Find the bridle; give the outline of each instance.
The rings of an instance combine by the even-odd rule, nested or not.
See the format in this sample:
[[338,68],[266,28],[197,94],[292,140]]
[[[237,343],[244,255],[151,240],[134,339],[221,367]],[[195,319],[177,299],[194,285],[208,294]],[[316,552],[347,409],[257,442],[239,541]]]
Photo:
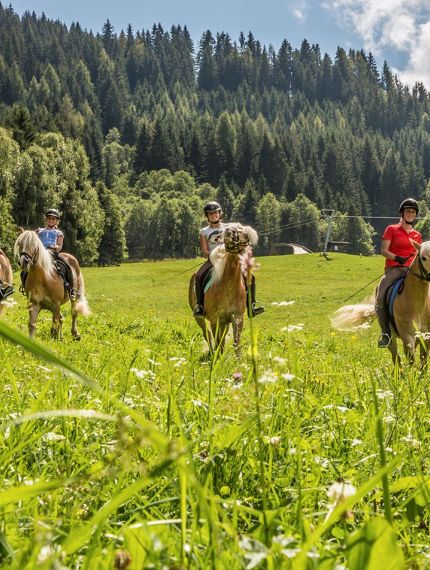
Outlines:
[[230,253],[234,253],[238,254],[243,252],[250,243],[249,238],[247,232],[241,232],[235,227],[227,227],[224,232],[224,244],[226,251]]
[[[23,259],[24,257],[25,265],[27,267],[33,264],[35,259],[35,257],[34,255],[32,256],[26,252],[24,251],[20,253],[20,261],[22,257]],[[24,264],[20,264],[21,266],[22,268]]]
[[430,282],[430,272],[427,272],[422,261],[420,254],[418,252],[418,264],[420,272],[419,274],[415,272],[410,268],[409,271],[415,276],[420,279],[424,281]]

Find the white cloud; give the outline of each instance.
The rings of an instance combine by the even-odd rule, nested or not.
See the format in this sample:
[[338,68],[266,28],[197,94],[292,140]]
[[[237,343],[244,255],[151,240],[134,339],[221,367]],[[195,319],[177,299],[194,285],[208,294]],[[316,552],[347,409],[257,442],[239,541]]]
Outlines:
[[394,49],[405,54],[407,61],[405,67],[397,72],[403,82],[412,85],[417,81],[422,81],[430,89],[430,63],[428,55],[430,48],[430,4],[428,0],[374,0],[325,0],[321,4],[337,18],[342,25],[347,25],[363,38],[364,49],[371,52],[375,55],[389,60],[389,51]]
[[295,18],[301,22],[303,22],[306,20],[308,9],[308,0],[294,0],[290,3],[289,8],[292,14]]

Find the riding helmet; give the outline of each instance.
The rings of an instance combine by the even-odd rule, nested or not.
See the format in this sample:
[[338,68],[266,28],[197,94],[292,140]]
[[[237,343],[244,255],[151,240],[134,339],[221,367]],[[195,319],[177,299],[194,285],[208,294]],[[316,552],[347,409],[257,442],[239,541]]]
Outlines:
[[399,208],[399,212],[402,213],[405,208],[410,208],[415,209],[415,210],[417,214],[419,213],[419,209],[418,202],[413,198],[408,198],[404,200],[403,200]]
[[204,207],[204,212],[206,215],[211,212],[217,211],[221,212],[222,209],[219,203],[215,201],[210,201],[212,202],[208,202]]
[[45,214],[45,217],[51,216],[56,217],[59,221],[60,217],[60,214],[58,210],[56,209],[48,209]]

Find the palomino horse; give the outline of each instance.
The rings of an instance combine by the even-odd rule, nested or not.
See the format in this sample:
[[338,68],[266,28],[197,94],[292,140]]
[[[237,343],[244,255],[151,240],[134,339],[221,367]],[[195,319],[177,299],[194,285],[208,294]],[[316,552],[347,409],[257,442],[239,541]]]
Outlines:
[[[388,347],[392,355],[393,363],[400,359],[398,355],[396,338],[400,338],[403,344],[405,354],[411,364],[413,364],[416,345],[420,344],[421,363],[425,366],[430,346],[430,295],[429,291],[430,273],[430,241],[426,241],[421,245],[411,239],[411,241],[417,250],[417,254],[405,278],[403,289],[396,297],[393,304],[393,313],[396,330],[392,325],[392,341]],[[344,306],[335,312],[331,320],[333,327],[339,330],[353,330],[366,322],[371,322],[376,316],[374,304],[362,304]]]
[[34,231],[25,231],[15,240],[14,253],[23,271],[28,273],[25,283],[25,293],[29,302],[29,330],[30,336],[34,335],[36,328],[36,321],[40,310],[45,309],[50,310],[53,315],[51,334],[54,338],[62,339],[62,323],[61,306],[71,300],[72,327],[71,331],[75,340],[81,339],[76,326],[77,315],[89,315],[89,309],[85,294],[85,289],[83,277],[78,262],[74,256],[62,252],[61,256],[71,265],[75,286],[79,293],[79,299],[71,299],[65,289],[63,280],[56,270],[55,263],[53,258]]
[[[243,253],[246,248],[256,244],[258,240],[257,233],[253,228],[236,223],[231,223],[225,225],[224,236],[224,243],[213,250],[210,255],[210,259],[213,265],[209,288],[204,296],[204,317],[195,316],[196,321],[202,330],[211,352],[218,349],[223,350],[226,334],[231,322],[233,329],[234,346],[238,355],[243,323],[243,317],[247,304],[247,294],[245,282],[241,269],[239,255]],[[195,284],[195,274],[190,279],[189,292],[189,303],[192,310],[196,303]],[[210,328],[206,322],[206,318],[209,322]]]
[[5,253],[0,249],[0,312],[0,316],[3,311],[5,306],[2,301],[6,298],[6,295],[10,294],[11,287],[13,280],[13,274],[11,265]]

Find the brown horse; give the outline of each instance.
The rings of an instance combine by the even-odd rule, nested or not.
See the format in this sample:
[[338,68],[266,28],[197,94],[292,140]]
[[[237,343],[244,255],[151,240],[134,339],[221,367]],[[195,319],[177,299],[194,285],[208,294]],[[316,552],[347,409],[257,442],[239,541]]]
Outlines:
[[[3,291],[7,291],[11,289],[12,284],[13,280],[13,274],[11,265],[5,253],[0,249],[0,287]],[[3,311],[5,306],[4,299],[5,298],[0,292],[0,316]]]
[[63,318],[61,314],[61,306],[71,300],[72,327],[71,331],[75,340],[81,339],[76,326],[77,316],[90,314],[86,297],[83,276],[80,270],[79,264],[75,257],[69,254],[62,253],[61,255],[72,268],[73,280],[79,295],[78,299],[71,298],[65,288],[63,280],[56,270],[55,263],[53,258],[34,231],[25,231],[15,240],[14,253],[23,271],[28,273],[25,283],[25,293],[29,302],[29,330],[30,336],[34,335],[36,328],[36,321],[40,311],[46,309],[52,312],[53,316],[51,334],[54,338],[61,339]]
[[[204,310],[205,316],[195,316],[196,321],[202,330],[211,352],[224,349],[225,337],[231,322],[233,329],[233,342],[238,355],[243,323],[243,317],[247,304],[247,295],[245,283],[240,264],[239,254],[243,253],[246,248],[256,244],[258,240],[257,234],[253,228],[236,223],[226,224],[224,232],[224,243],[216,248],[211,252],[210,257],[213,267],[210,286],[204,297]],[[196,305],[195,282],[195,274],[190,279],[189,292],[189,303],[192,310]]]
[[[430,273],[430,241],[426,241],[421,245],[411,239],[411,241],[417,250],[417,254],[405,278],[403,289],[395,298],[393,306],[393,313],[396,330],[392,325],[392,341],[388,347],[392,355],[393,363],[400,360],[398,355],[396,338],[400,338],[403,344],[405,354],[411,364],[413,363],[415,348],[419,343],[422,366],[426,363],[430,346],[430,295],[429,291]],[[373,321],[376,316],[374,303],[363,303],[361,304],[344,306],[335,312],[331,320],[333,327],[339,330],[354,330],[364,323]]]

